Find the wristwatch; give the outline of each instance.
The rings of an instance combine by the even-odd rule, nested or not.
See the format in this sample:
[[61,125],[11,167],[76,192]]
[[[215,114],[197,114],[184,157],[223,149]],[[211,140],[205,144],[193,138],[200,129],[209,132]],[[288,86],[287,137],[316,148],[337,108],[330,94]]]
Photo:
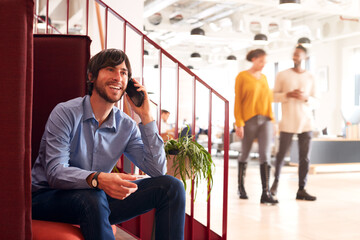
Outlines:
[[99,185],[98,180],[98,176],[100,173],[101,172],[96,172],[93,177],[91,181],[91,184],[93,188],[98,188],[98,183]]

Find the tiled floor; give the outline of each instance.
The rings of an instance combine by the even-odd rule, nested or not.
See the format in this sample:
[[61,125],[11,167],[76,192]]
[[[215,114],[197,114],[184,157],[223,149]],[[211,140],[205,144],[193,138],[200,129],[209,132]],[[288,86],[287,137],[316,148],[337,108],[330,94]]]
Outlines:
[[[261,186],[258,163],[256,160],[250,160],[248,168],[245,187],[249,196],[249,200],[240,200],[237,195],[237,164],[236,159],[230,159],[229,170],[229,189],[228,222],[227,234],[229,240],[346,240],[360,239],[360,173],[325,173],[309,175],[307,191],[317,196],[318,200],[314,202],[300,201],[295,200],[297,188],[297,167],[284,166],[279,187],[278,198],[280,202],[277,206],[269,206],[260,204]],[[211,199],[212,206],[211,211],[211,225],[214,230],[221,235],[222,223],[222,177],[223,171],[222,160],[216,159],[217,163],[214,188]],[[202,222],[206,222],[206,193],[199,190],[195,204],[196,208],[195,217]]]

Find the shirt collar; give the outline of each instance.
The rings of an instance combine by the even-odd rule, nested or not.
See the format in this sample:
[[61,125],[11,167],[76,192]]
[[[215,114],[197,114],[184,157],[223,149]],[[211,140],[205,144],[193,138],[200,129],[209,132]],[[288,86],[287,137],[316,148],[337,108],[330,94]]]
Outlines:
[[[101,128],[106,128],[113,129],[115,132],[117,128],[116,120],[116,117],[117,113],[119,110],[115,105],[110,113],[110,115],[106,121],[102,124]],[[93,119],[96,121],[91,105],[90,100],[90,96],[88,95],[85,96],[84,105],[84,114],[83,121],[85,121],[89,119]]]
[[115,119],[116,111],[119,110],[115,107],[113,107],[112,111],[111,111],[107,120],[102,124],[101,128],[107,128],[112,129],[115,133],[116,129],[116,123]]

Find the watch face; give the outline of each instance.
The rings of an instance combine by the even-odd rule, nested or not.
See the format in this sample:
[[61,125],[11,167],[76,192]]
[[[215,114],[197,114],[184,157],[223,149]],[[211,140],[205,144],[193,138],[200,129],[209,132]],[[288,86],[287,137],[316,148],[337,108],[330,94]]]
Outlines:
[[96,179],[92,179],[92,183],[91,181],[93,187],[96,188],[98,184]]

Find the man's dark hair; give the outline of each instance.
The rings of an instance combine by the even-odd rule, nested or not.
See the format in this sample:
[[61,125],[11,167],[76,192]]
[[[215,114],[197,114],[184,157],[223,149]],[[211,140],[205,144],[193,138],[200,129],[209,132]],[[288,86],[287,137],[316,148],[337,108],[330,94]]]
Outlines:
[[167,113],[166,114],[170,113],[170,112],[164,109],[161,110],[161,114]]
[[307,49],[300,44],[299,43],[296,47],[296,49],[300,49],[300,50],[304,51],[304,52],[307,56]]
[[[128,79],[130,79],[132,74],[131,66],[130,63],[129,59],[125,53],[121,50],[115,49],[107,49],[98,53],[90,59],[87,69],[87,81],[88,95],[92,95],[93,88],[94,84],[94,80],[96,80],[98,76],[99,71],[104,68],[109,67],[115,67],[125,61],[125,64],[127,68],[128,72]],[[89,79],[89,75],[91,72],[91,79]]]
[[252,50],[247,54],[246,59],[247,60],[251,62],[253,58],[256,58],[261,57],[267,54],[266,53],[263,49],[254,49],[256,50]]

